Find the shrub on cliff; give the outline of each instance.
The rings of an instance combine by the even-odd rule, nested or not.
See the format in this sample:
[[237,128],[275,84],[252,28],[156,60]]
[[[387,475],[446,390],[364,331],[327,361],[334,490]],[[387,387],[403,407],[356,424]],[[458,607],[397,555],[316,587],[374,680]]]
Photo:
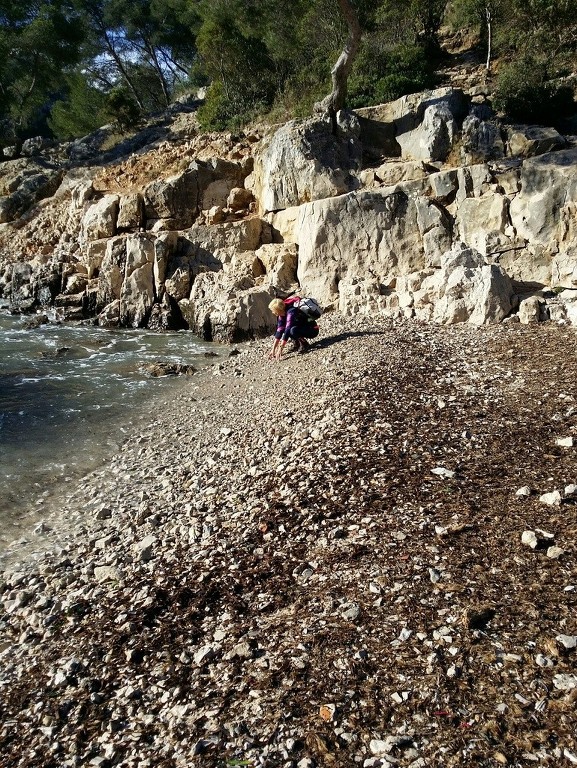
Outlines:
[[561,86],[549,79],[547,63],[530,55],[525,55],[503,67],[499,75],[494,97],[494,107],[511,119],[522,122],[533,122],[551,125],[575,108],[572,90],[565,86]]
[[119,86],[110,91],[106,99],[106,113],[117,123],[120,130],[124,133],[137,126],[141,118],[141,111],[136,102],[126,88]]
[[106,97],[102,91],[91,86],[84,77],[74,74],[67,78],[67,95],[55,102],[52,108],[48,124],[57,139],[66,140],[86,135],[97,129],[107,121],[108,117],[105,111]]
[[351,108],[355,108],[394,100],[406,94],[416,92],[432,87],[434,83],[434,76],[430,59],[420,45],[402,44],[382,52],[378,56],[372,45],[366,45],[360,55],[349,83],[349,99]]

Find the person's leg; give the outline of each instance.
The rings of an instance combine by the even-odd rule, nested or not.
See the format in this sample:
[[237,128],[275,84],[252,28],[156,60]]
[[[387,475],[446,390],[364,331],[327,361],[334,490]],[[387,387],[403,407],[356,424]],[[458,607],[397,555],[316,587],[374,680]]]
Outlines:
[[315,326],[310,323],[306,323],[297,327],[297,329],[299,336],[299,341],[300,347],[299,352],[306,352],[311,346],[307,339],[317,338],[319,331],[318,326]]
[[296,325],[290,329],[289,333],[289,337],[292,344],[290,351],[294,352],[299,351],[300,347],[300,332],[298,327]]

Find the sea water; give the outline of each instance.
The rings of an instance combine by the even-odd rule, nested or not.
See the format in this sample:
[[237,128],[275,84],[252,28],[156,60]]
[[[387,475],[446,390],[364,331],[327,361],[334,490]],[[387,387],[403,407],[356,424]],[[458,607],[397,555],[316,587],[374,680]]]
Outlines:
[[210,362],[207,356],[225,356],[229,351],[221,346],[203,342],[189,332],[157,333],[140,330],[111,330],[94,327],[51,323],[32,329],[25,329],[27,317],[13,316],[0,308],[0,553],[11,542],[27,534],[42,517],[43,498],[66,483],[72,484],[111,456],[146,411],[146,404],[157,395],[170,396],[185,385],[180,377],[151,377],[142,365],[160,361],[204,367]]

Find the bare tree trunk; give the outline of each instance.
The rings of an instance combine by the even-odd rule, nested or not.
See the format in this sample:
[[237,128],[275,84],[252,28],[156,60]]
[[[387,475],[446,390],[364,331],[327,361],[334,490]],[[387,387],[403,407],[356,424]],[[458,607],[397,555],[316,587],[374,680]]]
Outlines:
[[486,19],[488,39],[488,48],[487,53],[486,68],[487,72],[489,71],[491,62],[492,52],[492,14],[490,6],[487,4],[485,11],[486,11]]
[[359,49],[362,34],[356,10],[350,0],[337,0],[348,25],[349,33],[346,43],[337,61],[331,70],[332,84],[332,92],[320,102],[315,105],[315,111],[328,112],[333,119],[338,111],[344,108],[346,104],[348,77]]
[[107,31],[103,29],[103,37],[108,51],[111,57],[114,61],[119,71],[123,77],[137,104],[140,109],[144,109],[144,105],[134,84],[128,73],[113,44],[109,38]]

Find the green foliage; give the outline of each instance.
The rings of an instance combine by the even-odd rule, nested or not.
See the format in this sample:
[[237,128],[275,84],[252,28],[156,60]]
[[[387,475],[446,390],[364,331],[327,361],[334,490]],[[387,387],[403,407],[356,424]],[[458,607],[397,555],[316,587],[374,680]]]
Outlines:
[[409,16],[416,21],[418,28],[419,39],[429,55],[436,56],[440,51],[438,36],[439,32],[445,13],[447,5],[447,0],[410,0],[409,7]]
[[212,84],[208,91],[205,105],[198,115],[202,126],[212,130],[229,126],[238,126],[272,104],[277,84],[274,62],[270,56],[265,44],[256,34],[256,30],[241,16],[237,17],[231,12],[235,8],[220,6],[213,9],[219,15],[206,18],[199,31],[196,42],[202,62],[202,71]]
[[138,126],[141,116],[141,111],[131,94],[126,88],[119,86],[110,91],[107,97],[105,106],[106,114],[117,123],[121,131],[125,133]]
[[392,47],[377,57],[368,45],[362,50],[349,83],[349,96],[351,108],[355,108],[394,100],[403,95],[432,87],[434,83],[434,74],[424,49],[418,45],[401,44]]
[[[112,116],[127,131],[144,115],[164,109],[178,92],[189,92],[193,86],[209,86],[207,99],[199,114],[203,128],[236,128],[261,115],[282,119],[309,114],[314,103],[330,93],[332,69],[350,33],[337,0],[99,0],[0,0],[0,146],[34,131],[47,131],[45,116],[51,110],[49,126],[58,138],[81,136]],[[570,0],[450,0],[452,24],[475,26],[483,39],[491,25],[492,51],[512,63],[500,75],[497,104],[517,119],[546,119],[547,114],[562,113],[567,104],[566,93],[550,85],[550,80],[577,68],[577,1]],[[439,28],[446,18],[447,0],[353,0],[363,33],[362,45],[348,82],[349,106],[359,107],[434,86],[433,70],[439,55]]]
[[48,123],[56,138],[63,140],[67,140],[86,135],[103,125],[109,119],[106,110],[106,95],[100,90],[91,85],[80,73],[74,73],[67,78],[68,91],[66,97],[54,103]]
[[25,134],[27,127],[35,123],[53,91],[61,86],[63,69],[76,63],[79,59],[79,48],[84,32],[82,22],[73,6],[65,2],[57,3],[46,0],[16,0],[9,2],[1,0],[0,7],[0,115],[4,123],[4,141]]
[[204,104],[199,109],[197,114],[201,127],[205,130],[212,130],[216,131],[225,130],[232,120],[234,116],[230,112],[225,93],[223,84],[217,80],[208,88]]
[[550,125],[575,108],[572,91],[568,88],[560,87],[548,79],[548,66],[545,60],[525,54],[502,69],[499,75],[494,100],[495,108],[515,120],[523,122],[536,122]]

